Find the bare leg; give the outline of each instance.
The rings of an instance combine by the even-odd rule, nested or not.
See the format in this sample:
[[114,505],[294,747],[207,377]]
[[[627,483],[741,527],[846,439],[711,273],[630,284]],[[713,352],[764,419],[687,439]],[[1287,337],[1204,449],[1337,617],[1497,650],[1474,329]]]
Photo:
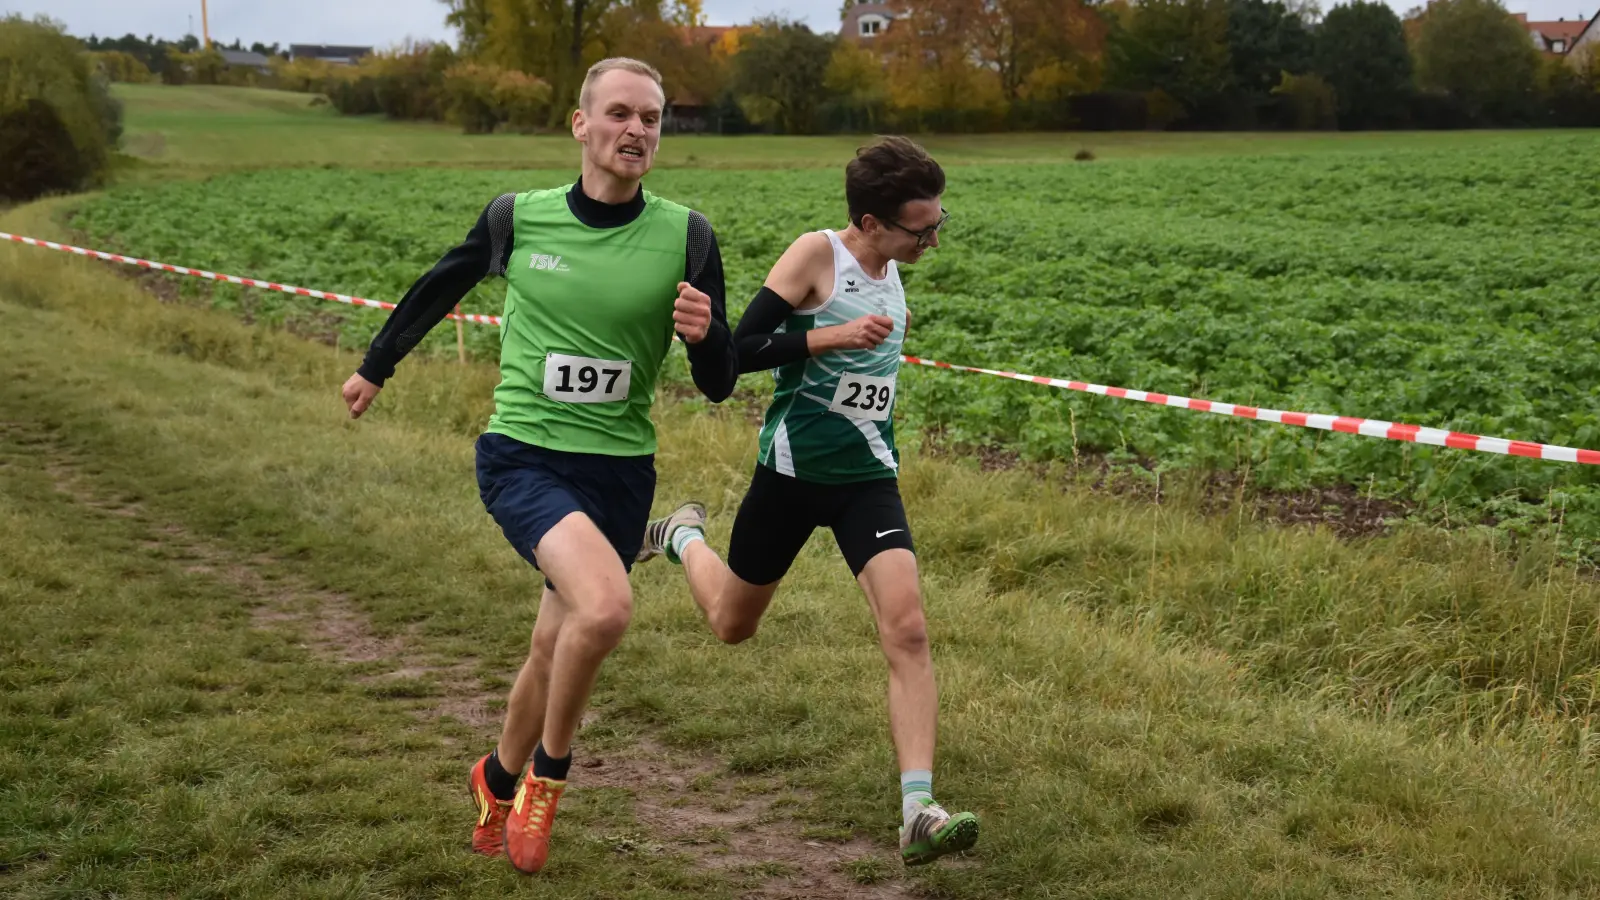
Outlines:
[[742,642],[755,634],[762,616],[769,605],[780,582],[763,585],[750,584],[734,574],[717,554],[702,539],[689,542],[683,553],[684,570],[693,596],[715,635],[722,641],[734,644]]
[[535,551],[542,568],[559,587],[565,613],[554,641],[541,741],[547,754],[555,758],[567,756],[602,663],[621,640],[631,619],[632,603],[627,574],[615,550],[588,516],[573,512],[546,534]]
[[548,698],[553,657],[566,612],[563,600],[558,593],[546,587],[541,598],[531,640],[530,653],[519,674],[509,696],[504,724],[497,751],[501,764],[517,775],[530,757],[543,729]]
[[920,593],[915,555],[906,549],[892,549],[872,557],[858,578],[873,611],[883,651],[889,666],[888,702],[891,732],[901,771],[932,770],[936,743],[938,696]]

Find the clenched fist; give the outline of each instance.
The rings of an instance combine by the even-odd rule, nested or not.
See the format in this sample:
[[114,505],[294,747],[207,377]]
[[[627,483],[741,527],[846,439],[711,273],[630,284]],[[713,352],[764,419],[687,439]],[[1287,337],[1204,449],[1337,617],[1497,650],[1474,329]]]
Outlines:
[[850,322],[832,327],[838,330],[829,343],[836,349],[872,349],[885,341],[894,328],[893,320],[885,315],[865,315]]
[[712,317],[710,296],[685,282],[680,282],[678,286],[679,294],[674,305],[673,319],[676,331],[681,335],[687,344],[697,344],[706,337]]

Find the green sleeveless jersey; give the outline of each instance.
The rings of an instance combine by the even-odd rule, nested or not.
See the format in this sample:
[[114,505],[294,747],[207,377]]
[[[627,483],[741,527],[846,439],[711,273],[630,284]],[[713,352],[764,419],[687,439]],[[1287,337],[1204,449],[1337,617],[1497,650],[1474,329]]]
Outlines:
[[646,210],[626,226],[602,229],[585,226],[571,212],[566,199],[571,186],[516,195],[512,246],[506,261],[507,291],[501,325],[501,381],[494,391],[495,411],[486,430],[549,450],[640,457],[657,451],[656,433],[650,416],[657,378],[674,333],[672,317],[678,283],[684,279],[689,209],[645,192]]
[[759,463],[786,475],[816,483],[839,484],[896,476],[899,458],[894,439],[892,414],[906,323],[906,298],[893,260],[881,281],[870,278],[833,231],[825,231],[833,248],[834,291],[820,307],[792,312],[780,330],[791,333],[846,323],[869,313],[891,317],[895,327],[885,341],[873,349],[832,351],[774,369],[775,393],[759,437]]

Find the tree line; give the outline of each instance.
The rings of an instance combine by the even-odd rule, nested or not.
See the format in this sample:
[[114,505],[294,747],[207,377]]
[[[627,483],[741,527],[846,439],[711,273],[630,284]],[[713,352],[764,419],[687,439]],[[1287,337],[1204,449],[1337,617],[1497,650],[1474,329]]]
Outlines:
[[932,132],[1040,130],[1431,128],[1600,125],[1600,52],[1579,64],[1539,52],[1522,24],[1496,0],[1437,0],[1402,17],[1381,1],[1353,0],[1323,12],[1310,0],[901,0],[894,22],[872,39],[855,39],[774,16],[734,29],[705,29],[700,0],[440,0],[457,44],[408,44],[371,55],[350,66],[287,57],[277,45],[249,45],[270,59],[268,72],[228,65],[216,48],[204,49],[192,35],[176,41],[129,35],[80,41],[100,78],[121,81],[253,85],[322,94],[342,113],[456,122],[465,132],[562,129],[587,65],[604,56],[627,55],[649,60],[663,72],[670,107],[668,128],[729,133]]
[[1303,0],[1120,0],[1092,5],[1078,0],[908,0],[909,16],[897,19],[871,42],[816,35],[793,23],[767,22],[744,38],[727,71],[726,88],[755,119],[792,133],[885,126],[903,130],[1091,129],[1428,128],[1545,125],[1600,125],[1600,53],[1581,66],[1539,52],[1523,25],[1495,0],[1440,0],[1402,19],[1385,3],[1360,0],[1335,6],[1325,14]]
[[629,55],[649,60],[662,71],[678,125],[728,132],[986,131],[1041,129],[1369,129],[1600,125],[1600,53],[1580,67],[1538,51],[1524,26],[1496,0],[1439,0],[1402,18],[1383,2],[1356,0],[1322,11],[1310,0],[902,0],[902,15],[870,41],[815,32],[803,23],[773,17],[730,31],[705,30],[699,0],[442,0],[459,46],[408,47],[377,55],[354,67],[285,64],[278,75],[286,88],[324,92],[344,111],[455,120],[468,129],[562,127],[586,66],[607,55]]

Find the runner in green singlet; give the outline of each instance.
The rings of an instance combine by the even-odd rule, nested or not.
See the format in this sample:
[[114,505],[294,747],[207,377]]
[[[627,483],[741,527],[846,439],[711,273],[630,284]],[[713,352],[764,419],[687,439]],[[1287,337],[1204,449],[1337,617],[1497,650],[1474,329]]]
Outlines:
[[704,506],[691,501],[650,525],[640,559],[662,554],[683,565],[694,598],[717,637],[734,644],[752,637],[779,584],[814,529],[828,526],[872,608],[889,670],[889,720],[901,772],[901,855],[911,866],[972,847],[978,836],[978,819],[971,813],[950,814],[933,801],[931,772],[936,738],[937,696],[910,530],[895,478],[899,465],[892,420],[902,345],[909,316],[897,266],[916,262],[939,243],[945,173],[919,146],[902,138],[890,138],[863,149],[845,170],[849,228],[801,235],[779,259],[735,330],[741,372],[775,369],[776,388],[760,433],[758,466],[736,516],[726,563],[703,541]]
[[616,57],[590,68],[571,124],[583,147],[581,179],[566,188],[502,195],[489,205],[464,242],[417,282],[395,310],[342,392],[353,417],[363,414],[402,357],[485,275],[507,279],[495,413],[476,447],[480,497],[514,549],[547,576],[527,659],[511,691],[498,746],[471,767],[468,786],[478,811],[471,847],[486,856],[505,854],[516,869],[530,875],[545,866],[555,808],[566,786],[573,738],[602,662],[620,641],[632,614],[628,572],[639,551],[654,494],[656,435],[650,416],[657,376],[676,332],[685,341],[695,384],[713,403],[725,399],[735,386],[737,359],[725,317],[722,266],[713,230],[703,216],[641,189],[659,144],[664,100],[659,73],[643,62]]

